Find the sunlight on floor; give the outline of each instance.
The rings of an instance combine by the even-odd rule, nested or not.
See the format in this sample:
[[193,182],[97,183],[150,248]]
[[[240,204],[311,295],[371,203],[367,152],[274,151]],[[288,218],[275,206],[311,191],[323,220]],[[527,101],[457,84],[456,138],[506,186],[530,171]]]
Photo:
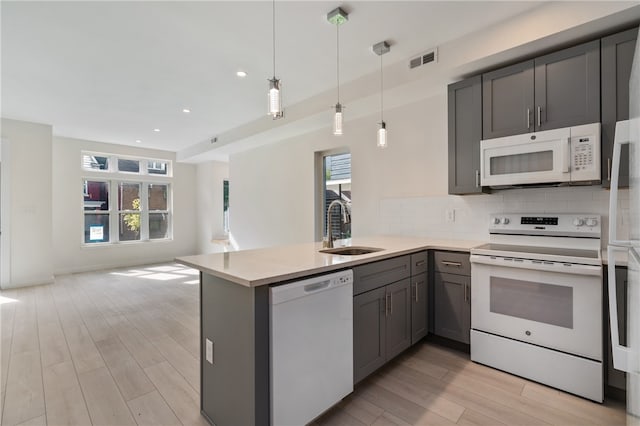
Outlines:
[[135,278],[140,278],[161,281],[166,281],[184,279],[189,279],[182,284],[198,284],[199,280],[190,279],[195,275],[199,275],[198,271],[194,269],[179,265],[163,265],[161,266],[152,266],[140,269],[133,269],[126,271],[111,272],[111,274],[121,276]]
[[17,299],[7,298],[9,297],[0,296],[0,305],[7,303],[19,302],[18,301]]

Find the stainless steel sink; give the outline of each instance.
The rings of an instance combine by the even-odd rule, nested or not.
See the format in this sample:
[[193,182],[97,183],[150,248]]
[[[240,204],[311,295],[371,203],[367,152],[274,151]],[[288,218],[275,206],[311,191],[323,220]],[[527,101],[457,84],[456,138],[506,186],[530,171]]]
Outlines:
[[345,255],[349,256],[354,255],[361,255],[376,252],[384,250],[380,248],[367,247],[355,246],[350,246],[348,247],[342,247],[319,250],[322,254],[323,253],[338,255]]

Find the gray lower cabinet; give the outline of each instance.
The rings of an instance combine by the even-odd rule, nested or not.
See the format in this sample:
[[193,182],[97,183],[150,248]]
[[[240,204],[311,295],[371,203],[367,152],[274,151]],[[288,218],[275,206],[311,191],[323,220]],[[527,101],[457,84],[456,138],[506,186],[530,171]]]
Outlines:
[[382,366],[386,361],[386,288],[382,287],[356,296],[354,298],[353,314],[354,318],[354,383],[358,382]]
[[[610,185],[613,147],[616,121],[629,119],[629,82],[638,31],[638,27],[606,37],[601,39],[601,72],[602,122],[602,164],[601,173],[603,186],[608,188]],[[620,174],[619,187],[627,187],[629,180],[628,145],[623,145],[621,153]]]
[[600,39],[589,42],[541,56],[534,59],[483,74],[483,91],[482,95],[483,109],[483,139],[487,139],[544,130],[591,123],[600,121]]
[[480,183],[480,141],[482,137],[482,84],[481,75],[448,85],[448,152],[449,174],[448,178],[449,194],[469,194],[483,192]]
[[435,273],[434,282],[435,311],[434,330],[436,335],[444,337],[467,344],[470,343],[471,310],[470,309],[470,277],[445,273]]
[[436,251],[433,256],[434,278],[433,284],[434,288],[434,317],[434,334],[443,337],[466,344],[470,344],[471,308],[471,267],[468,253],[440,251]]
[[[605,384],[610,387],[622,390],[626,390],[626,376],[624,372],[614,369],[613,366],[611,336],[608,302],[608,271],[605,267],[603,272],[604,308],[604,330],[608,330],[604,335],[605,340],[604,345],[606,357],[606,363]],[[627,267],[618,267],[615,272],[617,288],[616,290],[618,314],[618,325],[620,337],[620,343],[626,346],[627,316]]]
[[426,272],[419,275],[411,276],[411,344],[414,344],[426,336],[428,332],[428,297],[427,274]]
[[373,290],[361,294],[354,297],[354,383],[359,382],[411,345],[411,328],[410,279],[405,279],[398,282]]

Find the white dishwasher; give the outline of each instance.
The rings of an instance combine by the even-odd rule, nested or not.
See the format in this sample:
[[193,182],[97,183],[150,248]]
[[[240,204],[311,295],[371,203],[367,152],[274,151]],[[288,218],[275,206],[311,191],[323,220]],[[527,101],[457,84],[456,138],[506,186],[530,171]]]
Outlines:
[[353,391],[353,271],[347,270],[303,280],[270,288],[270,378],[271,422],[272,426],[299,426],[308,423]]

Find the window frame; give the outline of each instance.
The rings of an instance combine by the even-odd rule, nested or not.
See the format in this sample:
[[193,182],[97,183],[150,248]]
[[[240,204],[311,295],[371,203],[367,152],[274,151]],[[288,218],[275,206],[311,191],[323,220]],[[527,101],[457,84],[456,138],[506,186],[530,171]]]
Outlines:
[[[134,244],[169,241],[173,241],[173,189],[172,160],[101,153],[90,151],[82,151],[80,156],[81,184],[81,206],[82,214],[81,247],[105,247],[123,244]],[[100,215],[109,215],[109,241],[103,242],[85,242],[85,217],[86,213]],[[108,183],[109,187],[108,201],[110,209],[99,211],[85,211],[84,198],[87,194],[87,181]],[[118,192],[120,184],[128,184],[139,184],[140,212],[129,209],[121,210],[118,201]],[[120,241],[120,215],[128,213],[140,213],[140,228],[139,239]],[[163,238],[149,238],[149,213],[162,213],[167,215],[167,235]],[[166,185],[167,210],[149,210],[149,185]],[[84,167],[84,155],[108,157],[109,169],[88,169]],[[117,163],[118,159],[123,159],[139,161],[140,167],[140,173],[119,171]],[[149,174],[147,167],[148,162],[161,162],[166,164],[167,174]]]

